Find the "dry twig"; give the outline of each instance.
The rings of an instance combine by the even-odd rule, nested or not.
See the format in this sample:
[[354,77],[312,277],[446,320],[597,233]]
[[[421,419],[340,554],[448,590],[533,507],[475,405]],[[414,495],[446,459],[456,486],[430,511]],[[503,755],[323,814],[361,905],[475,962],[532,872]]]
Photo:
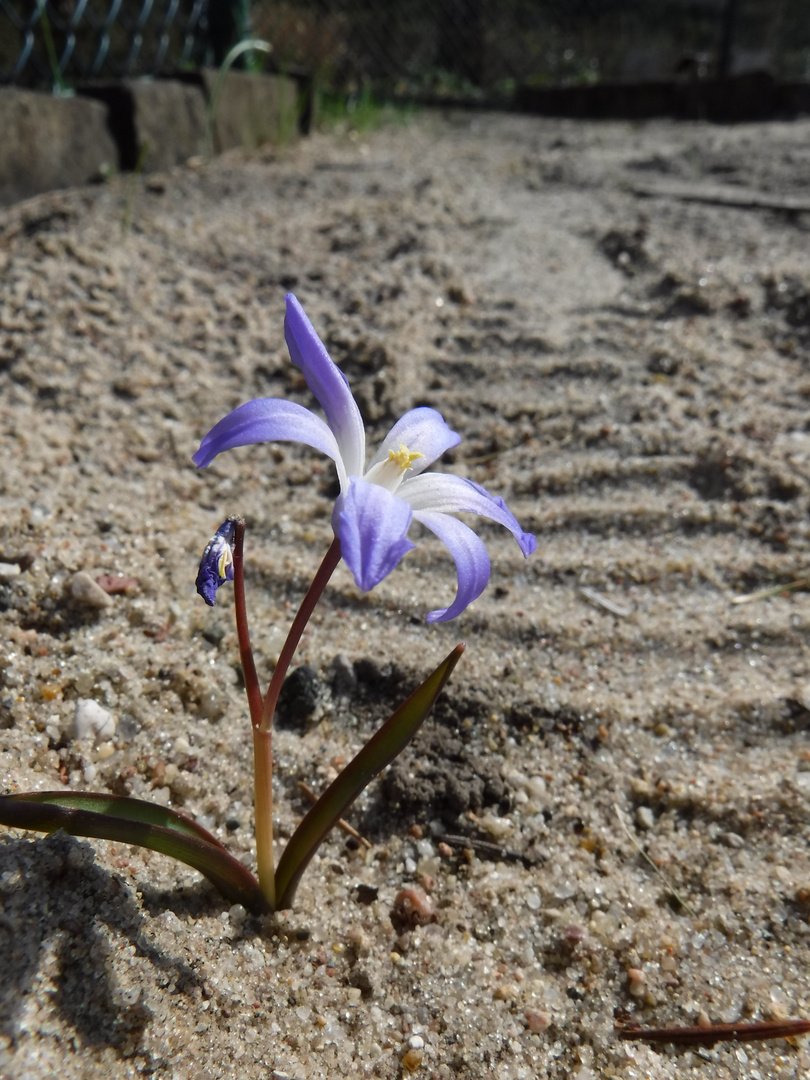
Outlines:
[[620,1027],[617,1033],[623,1039],[696,1046],[712,1046],[719,1041],[747,1042],[794,1037],[810,1032],[810,1020],[801,1019],[748,1022],[654,1028],[644,1028],[631,1024]]

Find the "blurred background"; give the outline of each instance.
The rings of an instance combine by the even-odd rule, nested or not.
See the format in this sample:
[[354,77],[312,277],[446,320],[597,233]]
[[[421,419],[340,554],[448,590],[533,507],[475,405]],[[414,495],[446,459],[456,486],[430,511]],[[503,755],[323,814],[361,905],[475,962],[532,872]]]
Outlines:
[[0,0],[0,83],[35,89],[62,89],[90,80],[142,75],[178,75],[221,63],[231,45],[252,35],[272,42],[273,52],[266,70],[312,72],[321,93],[346,96],[371,94],[380,99],[444,100],[484,105],[509,103],[518,87],[583,86],[604,82],[710,79],[749,72],[766,72],[779,81],[810,80],[810,15],[808,0],[396,0],[140,0]]

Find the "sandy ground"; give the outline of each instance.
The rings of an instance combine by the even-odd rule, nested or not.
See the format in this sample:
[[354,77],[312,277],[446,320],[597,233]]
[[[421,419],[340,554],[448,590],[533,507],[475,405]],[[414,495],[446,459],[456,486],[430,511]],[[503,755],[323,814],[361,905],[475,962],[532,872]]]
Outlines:
[[[354,386],[375,443],[407,407],[437,406],[464,440],[441,464],[502,494],[539,546],[527,562],[503,529],[480,524],[494,564],[490,589],[455,623],[428,627],[423,614],[453,597],[453,564],[438,541],[425,537],[381,586],[364,596],[340,566],[301,646],[308,705],[283,715],[276,739],[278,836],[287,837],[305,809],[298,780],[320,789],[401,699],[461,639],[468,648],[448,691],[412,748],[359,801],[351,818],[370,850],[335,832],[303,880],[294,911],[260,921],[223,901],[193,870],[125,845],[1,831],[0,840],[0,1074],[10,1077],[115,1078],[146,1074],[178,1080],[335,1077],[526,1078],[797,1078],[810,1076],[810,1049],[784,1043],[675,1050],[619,1041],[613,1024],[626,1015],[650,1026],[810,1013],[808,544],[810,540],[810,215],[778,206],[804,194],[810,169],[810,122],[741,126],[591,124],[469,114],[427,118],[365,136],[323,135],[265,156],[40,198],[0,214],[1,572],[0,781],[5,792],[70,787],[131,794],[185,809],[252,862],[250,731],[239,679],[230,594],[211,612],[193,593],[197,559],[210,533],[231,512],[248,518],[248,599],[260,674],[266,682],[295,609],[329,542],[334,480],[329,461],[292,445],[242,448],[199,473],[189,460],[202,434],[229,408],[258,395],[313,402],[283,347],[283,292],[292,287]],[[78,698],[98,700],[117,722],[111,740],[76,739],[72,722]],[[394,896],[414,884],[427,889],[436,917],[413,929],[392,924]],[[101,607],[73,584],[76,572],[136,579]]]

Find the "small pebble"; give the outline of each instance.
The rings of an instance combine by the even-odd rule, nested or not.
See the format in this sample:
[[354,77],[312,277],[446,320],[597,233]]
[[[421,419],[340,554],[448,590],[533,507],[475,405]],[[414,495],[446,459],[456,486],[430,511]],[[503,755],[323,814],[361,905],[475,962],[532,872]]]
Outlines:
[[493,994],[494,999],[500,1001],[509,1001],[514,999],[518,996],[519,988],[516,984],[508,981],[503,981],[498,983]]
[[86,697],[92,689],[95,683],[95,679],[92,674],[86,671],[81,671],[73,679],[74,688],[81,697]]
[[563,936],[565,941],[570,944],[579,944],[586,938],[587,934],[586,929],[582,926],[578,924],[570,924],[564,929]]
[[718,840],[726,846],[730,848],[739,849],[745,847],[745,842],[742,836],[736,833],[729,831],[723,831],[718,836]]
[[532,1009],[526,1009],[524,1013],[524,1017],[528,1030],[533,1033],[540,1033],[546,1030],[550,1024],[550,1018],[547,1013]]
[[181,734],[175,740],[173,746],[173,753],[178,756],[184,757],[190,754],[191,748],[190,744],[186,736]]
[[138,579],[131,577],[104,575],[100,575],[95,579],[97,584],[108,594],[111,595],[128,592],[138,588],[139,584]]
[[635,968],[631,968],[627,970],[628,983],[629,982],[628,990],[631,995],[635,997],[640,997],[644,995],[645,991],[645,974],[641,969]]
[[395,897],[391,913],[392,924],[401,932],[412,927],[425,924],[435,919],[435,910],[432,903],[424,891],[417,887],[408,887],[400,890]]
[[7,583],[20,574],[20,566],[16,563],[0,562],[0,582]]
[[87,572],[78,572],[71,577],[70,588],[70,594],[73,600],[79,605],[86,608],[99,610],[109,607],[113,602],[110,597]]
[[538,801],[543,799],[547,792],[547,787],[545,779],[539,775],[534,775],[529,778],[526,789],[531,799]]
[[637,825],[644,830],[648,830],[654,828],[655,820],[652,810],[644,805],[637,808],[635,816]]
[[512,823],[510,819],[506,817],[500,817],[490,813],[486,813],[480,818],[480,823],[493,838],[497,840],[502,840],[512,832]]
[[93,738],[97,742],[107,741],[113,737],[116,729],[116,722],[111,712],[92,699],[79,699],[76,704],[73,723],[75,739]]
[[409,1048],[401,1060],[401,1063],[406,1070],[410,1072],[415,1071],[422,1063],[424,1055],[422,1051]]
[[108,742],[103,742],[99,745],[97,755],[99,761],[104,761],[112,757],[116,750],[114,743],[107,741]]

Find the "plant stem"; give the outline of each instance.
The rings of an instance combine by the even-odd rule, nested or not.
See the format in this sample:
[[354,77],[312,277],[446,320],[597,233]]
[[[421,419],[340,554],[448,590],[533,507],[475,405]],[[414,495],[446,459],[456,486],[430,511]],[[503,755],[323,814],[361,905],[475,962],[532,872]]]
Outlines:
[[259,730],[269,734],[282,684],[298,644],[314,609],[341,557],[340,540],[335,537],[321,564],[297,613],[281,652],[264,701]]
[[235,616],[241,663],[252,725],[255,730],[260,726],[262,714],[262,695],[258,680],[250,639],[245,598],[243,551],[245,528],[244,519],[234,519],[235,525],[233,556]]
[[272,746],[272,733],[254,725],[253,730],[255,827],[259,887],[271,910],[275,910],[276,898],[273,843]]

